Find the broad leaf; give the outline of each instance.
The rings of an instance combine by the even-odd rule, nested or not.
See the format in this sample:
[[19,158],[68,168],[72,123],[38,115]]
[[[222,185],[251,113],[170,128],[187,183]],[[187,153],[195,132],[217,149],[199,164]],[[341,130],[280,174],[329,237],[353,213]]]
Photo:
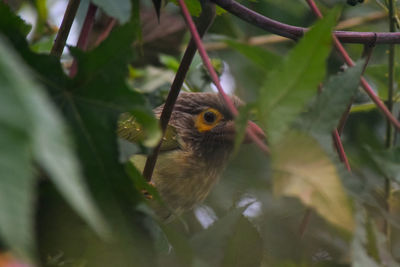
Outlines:
[[206,262],[207,262],[207,266],[232,266],[232,265],[228,265],[235,261],[235,256],[239,257],[242,259],[235,262],[239,265],[233,265],[234,266],[259,266],[261,259],[261,241],[258,232],[254,227],[247,219],[243,217],[242,213],[249,206],[247,205],[244,207],[232,210],[224,217],[220,219],[211,226],[205,230],[196,234],[191,240],[190,242],[197,256]]
[[330,134],[338,125],[341,116],[346,110],[351,101],[352,96],[354,95],[358,88],[363,66],[363,62],[359,62],[355,67],[348,69],[344,72],[331,77],[325,85],[321,94],[318,95],[308,111],[300,117],[300,124],[302,129],[308,132],[317,134]]
[[283,63],[274,71],[269,74],[260,90],[259,109],[260,120],[267,129],[269,139],[271,143],[277,142],[280,136],[286,130],[298,113],[304,109],[305,103],[309,101],[317,92],[318,85],[325,76],[325,62],[331,48],[331,30],[335,23],[338,12],[337,8],[328,14],[324,19],[320,21],[301,39],[299,43],[290,53]]
[[334,164],[315,139],[300,132],[289,132],[273,149],[274,192],[279,195],[296,197],[302,201],[304,205],[311,207],[316,210],[319,214],[329,222],[351,233],[354,227],[354,221],[352,213],[352,207],[343,187],[337,170]]

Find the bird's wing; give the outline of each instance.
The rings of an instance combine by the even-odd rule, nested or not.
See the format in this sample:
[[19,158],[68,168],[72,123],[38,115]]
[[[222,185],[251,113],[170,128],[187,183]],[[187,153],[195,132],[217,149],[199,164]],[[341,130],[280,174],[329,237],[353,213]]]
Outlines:
[[[119,137],[133,143],[139,142],[144,140],[146,136],[146,132],[143,129],[140,124],[138,124],[133,116],[127,113],[123,113],[119,119],[117,133]],[[181,147],[179,137],[176,130],[172,125],[168,125],[166,131],[161,147],[161,151],[167,151],[177,149]]]

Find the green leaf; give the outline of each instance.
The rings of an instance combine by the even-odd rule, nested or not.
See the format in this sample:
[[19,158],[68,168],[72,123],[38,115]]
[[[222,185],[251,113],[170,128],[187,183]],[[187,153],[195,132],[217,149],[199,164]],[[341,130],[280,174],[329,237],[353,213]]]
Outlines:
[[[251,264],[249,266],[259,266],[261,259],[261,249],[262,247],[260,237],[257,231],[254,227],[242,214],[247,207],[247,206],[235,209],[234,209],[207,229],[194,235],[190,242],[197,256],[209,264],[206,266],[227,266],[235,260],[235,253],[243,259],[237,259],[237,265],[232,266],[246,266],[245,263]],[[245,253],[249,253],[249,255],[244,255]],[[241,246],[240,242],[244,242]],[[246,234],[248,239],[245,238]]]
[[267,50],[260,47],[247,45],[242,43],[231,40],[225,40],[225,41],[229,46],[242,54],[255,63],[261,67],[266,70],[270,70],[272,66],[276,65],[280,65],[282,61],[282,57]]
[[132,7],[131,2],[130,0],[93,0],[93,3],[99,7],[107,14],[112,17],[116,18],[120,23],[124,23],[128,22],[131,16],[131,11]]
[[303,204],[314,209],[326,220],[332,224],[341,228],[349,232],[353,232],[354,224],[351,204],[341,182],[338,172],[334,164],[315,139],[303,133],[293,131],[286,134],[277,145],[273,147],[274,190],[276,194],[298,198]]
[[32,256],[33,250],[33,220],[34,170],[31,161],[35,160],[48,173],[55,183],[80,213],[99,233],[104,233],[105,227],[83,181],[78,163],[72,150],[71,142],[66,134],[66,128],[55,108],[46,96],[37,85],[33,83],[30,74],[17,56],[1,42],[0,47],[0,53],[3,55],[0,60],[0,78],[2,85],[2,114],[0,118],[2,147],[0,156],[1,190],[6,190],[0,193],[2,198],[1,204],[5,206],[0,209],[4,213],[0,215],[0,233],[12,249],[25,256]]
[[331,138],[332,131],[338,126],[341,116],[346,110],[358,88],[361,74],[362,72],[364,63],[363,61],[358,63],[355,67],[349,68],[344,72],[331,77],[327,82],[324,87],[321,94],[318,95],[307,112],[301,115],[298,121],[299,126],[302,130],[311,134],[323,143],[326,141],[321,138]]
[[[18,50],[25,61],[34,71],[35,78],[46,86],[49,94],[56,105],[61,111],[70,128],[77,145],[77,149],[85,177],[93,195],[114,230],[112,239],[119,244],[110,248],[128,258],[120,260],[130,262],[134,261],[143,266],[154,266],[154,257],[150,256],[153,252],[147,230],[143,228],[143,222],[135,219],[140,212],[134,209],[141,199],[133,183],[118,160],[116,129],[117,119],[121,113],[137,111],[141,113],[147,111],[150,116],[153,112],[142,95],[129,89],[126,83],[127,67],[133,58],[132,44],[138,33],[135,19],[123,26],[115,28],[108,38],[98,47],[88,53],[84,53],[76,49],[71,49],[71,53],[78,59],[78,72],[73,81],[65,75],[56,57],[35,54],[29,50],[26,40],[16,31],[18,24],[4,24],[5,19],[0,16],[0,31],[6,34],[10,41]],[[55,172],[50,168],[50,176],[70,203],[74,205],[78,202],[69,198],[68,191],[70,187],[61,188],[61,182],[54,176]],[[86,204],[80,202],[78,207],[74,206],[75,210],[82,212]],[[82,249],[83,243],[74,245]],[[85,212],[84,217],[91,214]],[[42,160],[48,159],[48,154]],[[139,249],[132,250],[132,246]],[[143,120],[147,120],[143,115]]]
[[[191,15],[194,16],[199,17],[202,11],[202,7],[200,1],[196,0],[184,0],[185,3]],[[179,4],[177,0],[172,0],[170,1],[179,6]]]
[[325,61],[329,54],[331,47],[331,31],[335,23],[339,10],[336,8],[327,15],[324,19],[320,21],[301,39],[299,43],[290,53],[283,63],[274,71],[269,74],[264,84],[260,90],[259,109],[260,120],[266,128],[271,143],[275,143],[292,122],[296,115],[304,109],[305,104],[316,94],[318,85],[325,76]]
[[400,184],[400,148],[393,148],[389,150],[374,150],[368,147],[365,147],[365,156],[371,159],[373,163],[376,170],[385,176],[385,178],[391,179]]
[[244,216],[240,216],[235,226],[234,234],[229,240],[226,248],[222,266],[231,267],[249,267],[253,266],[256,267],[260,266],[262,258],[262,254],[263,242],[261,237],[258,231],[252,223]]

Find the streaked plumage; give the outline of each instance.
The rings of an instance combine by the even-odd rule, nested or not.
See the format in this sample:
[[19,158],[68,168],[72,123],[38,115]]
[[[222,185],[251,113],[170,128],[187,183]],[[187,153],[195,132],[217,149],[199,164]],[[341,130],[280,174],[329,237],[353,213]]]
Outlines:
[[[193,208],[196,204],[204,200],[213,186],[217,181],[227,162],[233,147],[235,132],[233,118],[220,96],[214,93],[181,93],[175,105],[169,124],[169,128],[166,143],[162,148],[155,169],[152,180],[165,203],[177,214]],[[120,124],[119,131],[119,136],[133,142],[138,137],[124,125]],[[134,155],[131,159],[137,168],[142,172],[146,159],[145,155]],[[167,209],[159,209],[157,213],[164,218],[169,217],[170,213]],[[237,107],[243,103],[236,97],[230,97]],[[153,110],[159,118],[163,105]]]

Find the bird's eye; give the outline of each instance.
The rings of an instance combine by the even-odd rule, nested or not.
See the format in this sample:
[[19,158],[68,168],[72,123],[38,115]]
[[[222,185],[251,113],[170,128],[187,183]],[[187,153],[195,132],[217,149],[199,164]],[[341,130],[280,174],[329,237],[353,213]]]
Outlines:
[[217,110],[213,108],[208,108],[200,113],[196,118],[195,121],[195,126],[199,132],[205,132],[209,131],[216,126],[221,119],[223,119],[223,115]]
[[203,116],[204,120],[208,123],[213,123],[216,119],[216,115],[215,113],[211,111],[208,111],[204,113]]

